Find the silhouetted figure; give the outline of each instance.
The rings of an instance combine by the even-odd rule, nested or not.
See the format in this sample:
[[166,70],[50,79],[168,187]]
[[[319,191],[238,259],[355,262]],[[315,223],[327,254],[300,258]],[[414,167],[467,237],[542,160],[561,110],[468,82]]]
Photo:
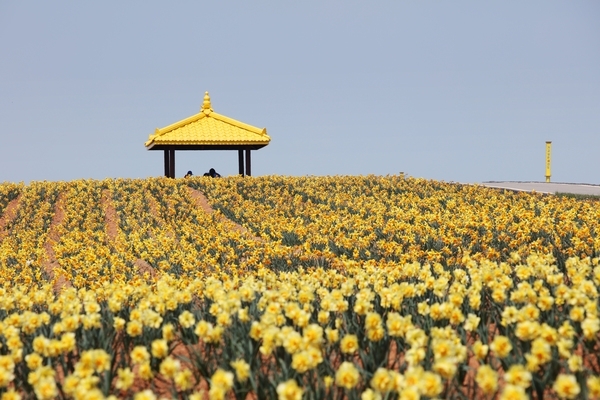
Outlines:
[[184,177],[187,178],[188,178],[192,177],[193,173],[192,175],[192,171],[188,171]]
[[221,177],[221,175],[220,174],[216,172],[214,168],[211,168],[209,171],[209,175],[214,178],[217,177]]

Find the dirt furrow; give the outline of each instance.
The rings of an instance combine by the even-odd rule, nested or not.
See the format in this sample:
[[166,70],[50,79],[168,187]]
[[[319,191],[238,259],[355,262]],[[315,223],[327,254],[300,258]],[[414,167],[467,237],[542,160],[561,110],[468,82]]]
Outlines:
[[[197,190],[187,186],[187,188],[191,197],[194,201],[196,205],[204,210],[208,214],[212,214],[215,210],[211,206],[206,197],[203,193]],[[263,239],[253,235],[248,229],[239,224],[238,224],[222,215],[220,221],[228,225],[231,229],[236,230],[248,238],[256,241],[263,242]]]
[[58,229],[65,217],[64,206],[66,199],[63,191],[58,196],[54,209],[54,215],[49,229],[48,236],[44,245],[45,254],[46,256],[43,262],[42,267],[45,273],[53,284],[54,291],[58,293],[64,289],[72,286],[71,282],[62,274],[56,275],[55,270],[60,268],[53,247],[60,239],[60,234]]
[[6,227],[9,227],[11,223],[15,220],[20,202],[22,194],[19,194],[16,198],[9,202],[2,215],[0,218],[0,244],[5,237],[9,235],[9,229]]
[[108,189],[104,189],[102,193],[101,202],[105,217],[105,224],[106,234],[109,240],[114,243],[116,240],[118,233],[118,225],[117,223],[118,217],[110,196],[110,192]]

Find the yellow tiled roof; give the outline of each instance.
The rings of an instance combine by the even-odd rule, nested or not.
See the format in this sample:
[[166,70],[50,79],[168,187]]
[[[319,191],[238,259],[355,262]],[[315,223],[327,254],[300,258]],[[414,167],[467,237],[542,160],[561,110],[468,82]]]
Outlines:
[[217,113],[212,110],[208,92],[206,91],[202,107],[199,113],[180,121],[160,129],[156,129],[155,133],[150,135],[148,141],[144,142],[147,148],[156,145],[267,145],[270,141],[265,128],[258,128],[241,122]]

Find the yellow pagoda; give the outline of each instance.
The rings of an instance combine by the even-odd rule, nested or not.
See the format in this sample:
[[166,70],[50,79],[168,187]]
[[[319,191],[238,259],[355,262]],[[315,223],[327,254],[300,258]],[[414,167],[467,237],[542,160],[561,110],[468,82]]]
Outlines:
[[258,128],[219,114],[213,111],[209,94],[205,92],[203,103],[200,112],[185,119],[162,128],[157,128],[144,144],[148,150],[164,150],[164,166],[165,176],[175,178],[175,150],[238,150],[239,174],[243,176],[251,176],[251,150],[257,150],[269,144],[270,140],[265,128]]

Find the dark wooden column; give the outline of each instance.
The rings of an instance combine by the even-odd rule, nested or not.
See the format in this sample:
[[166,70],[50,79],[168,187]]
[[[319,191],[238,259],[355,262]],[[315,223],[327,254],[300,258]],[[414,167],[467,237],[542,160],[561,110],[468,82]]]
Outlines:
[[250,149],[246,149],[246,174],[247,176],[251,176],[251,151]]
[[169,160],[169,170],[170,176],[171,178],[175,178],[175,151],[176,150],[172,149],[168,151],[170,152]]
[[244,151],[240,149],[239,151],[238,149],[238,157],[239,171],[239,175],[244,176]]
[[170,156],[170,150],[164,150],[164,171],[165,177],[170,177],[170,160],[169,162]]

